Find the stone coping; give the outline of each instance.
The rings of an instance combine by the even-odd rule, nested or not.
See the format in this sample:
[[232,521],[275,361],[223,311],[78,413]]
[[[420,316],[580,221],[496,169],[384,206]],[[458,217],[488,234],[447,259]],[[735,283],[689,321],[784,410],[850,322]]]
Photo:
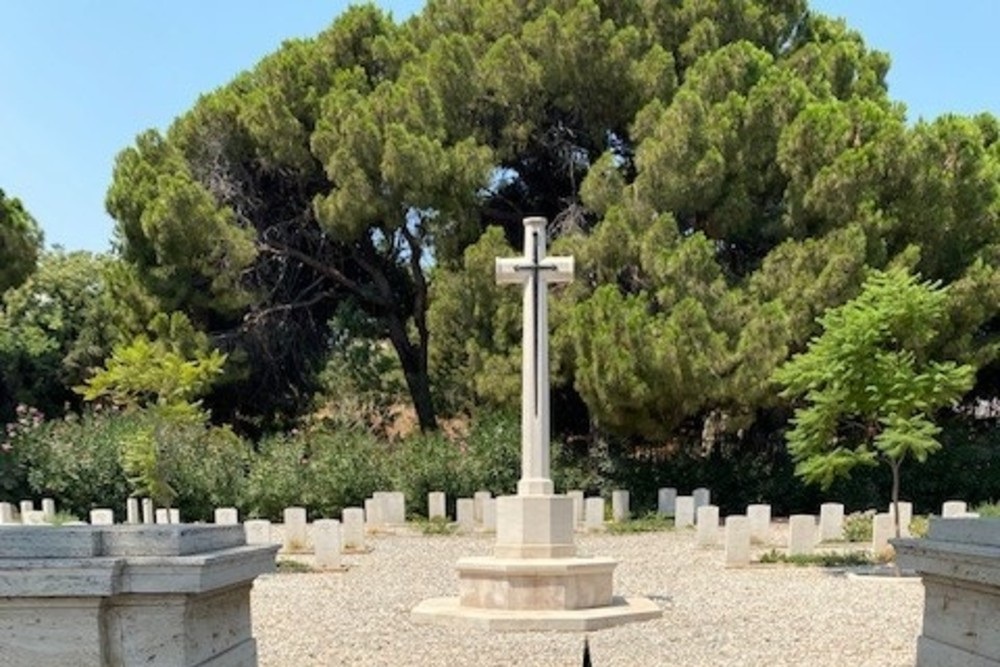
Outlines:
[[76,558],[144,556],[184,556],[238,547],[246,544],[244,528],[239,525],[224,526],[188,524],[81,526],[34,526],[6,525],[0,526],[0,560],[14,558]]
[[574,632],[600,630],[624,624],[656,619],[662,616],[661,608],[647,598],[634,598],[614,597],[611,606],[571,610],[513,610],[465,607],[460,605],[458,598],[434,598],[421,602],[411,613],[411,619],[416,623],[446,625],[475,628],[483,630],[519,632],[526,631],[553,631]]

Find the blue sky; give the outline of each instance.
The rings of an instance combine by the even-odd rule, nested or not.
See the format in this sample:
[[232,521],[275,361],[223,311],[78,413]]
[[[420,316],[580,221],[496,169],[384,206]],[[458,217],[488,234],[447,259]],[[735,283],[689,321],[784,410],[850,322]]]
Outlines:
[[[109,250],[113,225],[103,206],[115,155],[149,127],[165,129],[173,118],[189,109],[200,94],[224,84],[289,38],[316,35],[350,4],[347,0],[173,0],[166,2],[131,0],[2,0],[0,6],[0,188],[21,199],[44,229],[47,243],[71,249]],[[893,64],[889,78],[891,97],[907,104],[910,119],[935,117],[945,112],[972,113],[987,111],[1000,115],[1000,46],[995,35],[1000,6],[995,0],[912,0],[892,2],[873,0],[811,0],[811,8],[844,18],[863,34],[869,46],[891,53]],[[422,0],[384,0],[378,3],[400,20],[419,10]]]

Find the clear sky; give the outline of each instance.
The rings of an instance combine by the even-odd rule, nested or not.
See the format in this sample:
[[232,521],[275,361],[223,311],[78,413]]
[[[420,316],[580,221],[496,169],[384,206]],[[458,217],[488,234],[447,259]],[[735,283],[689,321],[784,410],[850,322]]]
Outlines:
[[[68,249],[108,250],[113,226],[102,205],[116,155],[147,127],[166,128],[173,118],[189,109],[200,94],[224,84],[289,38],[316,35],[347,7],[349,0],[0,0],[0,188],[20,199],[44,228],[47,245],[58,244]],[[891,53],[893,63],[889,78],[891,96],[907,104],[910,119],[933,118],[945,112],[1000,114],[1000,43],[995,35],[1000,13],[999,0],[810,0],[814,10],[843,17],[863,34],[869,46]],[[378,4],[402,20],[421,8],[423,0],[381,0]]]

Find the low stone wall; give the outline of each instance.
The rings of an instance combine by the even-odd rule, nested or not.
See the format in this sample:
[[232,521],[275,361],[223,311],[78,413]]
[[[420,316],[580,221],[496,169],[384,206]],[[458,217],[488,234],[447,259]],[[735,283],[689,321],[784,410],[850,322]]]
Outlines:
[[99,667],[110,665],[146,665],[150,667],[249,666],[257,664],[250,614],[250,588],[257,575],[274,571],[276,546],[247,546],[242,526],[159,525],[155,526],[0,526],[0,665]]
[[931,520],[927,538],[893,540],[899,567],[920,573],[925,589],[925,598],[922,634],[918,638],[917,667],[983,667],[1000,665],[1000,519],[936,518]]

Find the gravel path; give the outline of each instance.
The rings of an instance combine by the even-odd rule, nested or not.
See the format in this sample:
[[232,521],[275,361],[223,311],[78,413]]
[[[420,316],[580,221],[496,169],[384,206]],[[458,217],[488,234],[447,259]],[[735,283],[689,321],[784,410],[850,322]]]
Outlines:
[[[591,656],[595,667],[678,666],[912,667],[921,620],[923,588],[917,579],[856,578],[817,568],[759,566],[743,569],[724,569],[722,551],[696,548],[693,531],[669,532],[621,536],[578,536],[579,552],[614,557],[620,561],[615,573],[615,595],[647,595],[663,607],[663,618],[590,633]],[[493,537],[401,535],[370,537],[371,553],[345,557],[346,573],[273,574],[257,579],[252,598],[254,627],[261,667],[298,667],[340,665],[478,666],[580,666],[583,640],[581,633],[506,633],[413,624],[408,612],[423,599],[458,594],[454,563],[461,557],[490,554]]]

